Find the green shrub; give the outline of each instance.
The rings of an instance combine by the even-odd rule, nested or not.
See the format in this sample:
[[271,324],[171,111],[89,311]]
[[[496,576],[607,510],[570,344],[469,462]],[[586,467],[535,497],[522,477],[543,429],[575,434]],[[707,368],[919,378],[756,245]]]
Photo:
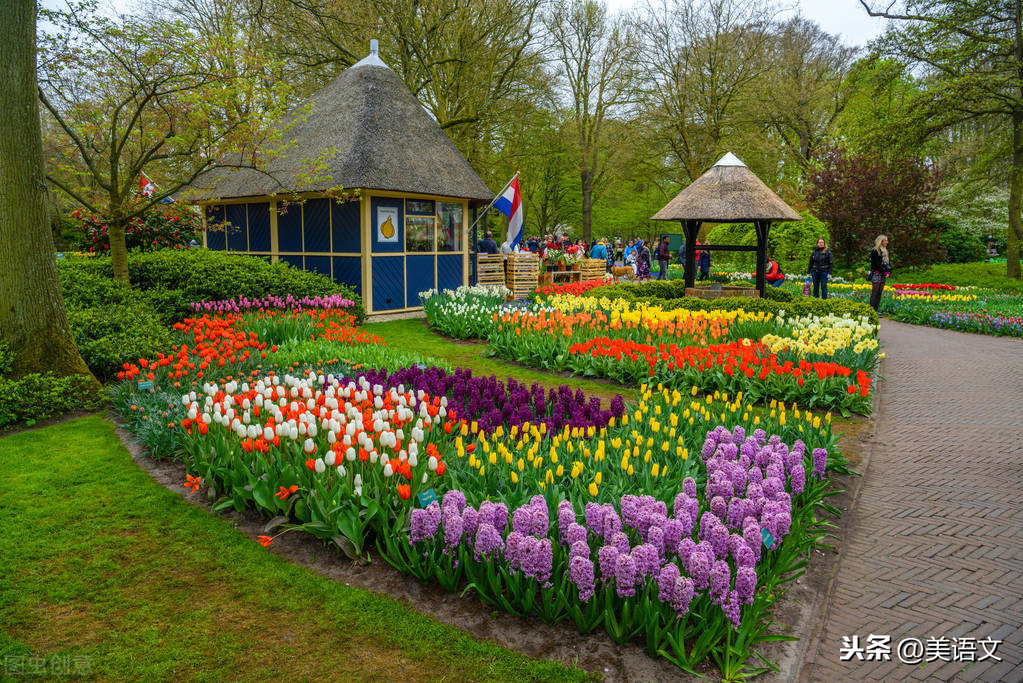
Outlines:
[[19,425],[31,426],[38,421],[75,410],[90,410],[100,406],[102,398],[89,378],[77,375],[65,377],[56,376],[51,373],[33,373],[15,379],[4,376],[12,369],[13,355],[7,342],[0,339],[0,430]]
[[76,410],[93,410],[102,403],[102,399],[88,378],[78,375],[61,377],[48,373],[44,374],[32,373],[17,379],[0,378],[0,430],[22,424],[30,426],[38,421]]
[[74,337],[83,358],[98,379],[105,381],[113,379],[125,361],[134,361],[141,357],[151,357],[160,352],[169,353],[172,341],[170,330],[161,321],[144,300],[138,299],[133,301],[87,308],[68,308],[68,319]]
[[794,301],[795,297],[793,293],[787,290],[770,286],[767,286],[765,290],[765,296],[768,300],[784,302]]
[[976,236],[959,228],[952,227],[944,231],[938,239],[947,252],[946,261],[950,263],[967,263],[984,261],[987,257],[985,244]]
[[130,291],[114,281],[111,260],[105,257],[60,259],[58,263],[66,300],[73,300],[80,308],[104,303],[120,303],[133,299],[145,301],[165,324],[175,323],[191,313],[189,304],[196,301],[229,299],[240,296],[255,298],[271,295],[300,297],[340,293],[357,303],[353,311],[360,323],[365,316],[361,298],[348,287],[334,283],[330,278],[295,268],[284,262],[271,264],[259,257],[198,249],[186,250],[163,250],[146,253],[132,253],[129,257],[129,277],[133,286]]

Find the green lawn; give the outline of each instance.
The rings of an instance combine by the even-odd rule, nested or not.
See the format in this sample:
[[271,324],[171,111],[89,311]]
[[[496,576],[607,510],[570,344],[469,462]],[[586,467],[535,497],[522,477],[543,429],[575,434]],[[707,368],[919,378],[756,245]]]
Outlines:
[[431,331],[421,318],[367,324],[362,327],[369,333],[378,335],[391,346],[420,353],[447,362],[453,367],[471,368],[474,375],[485,376],[496,375],[500,380],[511,376],[518,381],[529,384],[536,382],[549,387],[568,386],[574,389],[581,389],[588,395],[595,395],[606,401],[619,394],[628,399],[635,395],[633,390],[608,383],[572,378],[517,366],[495,358],[488,358],[483,355],[487,348],[487,343],[456,343]]
[[584,674],[553,663],[533,660],[422,616],[397,601],[329,580],[267,552],[224,519],[191,505],[159,485],[135,465],[105,418],[97,415],[0,438],[0,655],[8,675],[41,670],[88,673],[103,678],[140,680],[192,678],[210,680],[238,679],[429,680],[578,680]]

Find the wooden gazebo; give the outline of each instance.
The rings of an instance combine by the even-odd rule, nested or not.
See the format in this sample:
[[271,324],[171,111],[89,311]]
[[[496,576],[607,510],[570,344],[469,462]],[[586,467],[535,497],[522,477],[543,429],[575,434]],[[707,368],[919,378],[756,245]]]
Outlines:
[[653,216],[652,220],[681,221],[686,243],[685,264],[685,286],[691,289],[695,283],[695,244],[701,223],[753,223],[756,230],[757,246],[735,245],[701,245],[700,250],[739,251],[756,251],[756,288],[764,297],[766,282],[765,277],[769,229],[772,221],[802,221],[801,216],[788,205],[733,154],[729,152],[707,171],[677,195],[664,207]]

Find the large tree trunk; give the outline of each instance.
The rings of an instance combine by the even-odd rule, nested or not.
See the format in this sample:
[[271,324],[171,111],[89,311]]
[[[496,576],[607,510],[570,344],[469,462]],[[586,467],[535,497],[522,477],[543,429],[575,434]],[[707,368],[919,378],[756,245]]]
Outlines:
[[0,25],[5,28],[4,38],[0,42],[0,291],[4,292],[0,306],[0,336],[9,343],[14,354],[13,375],[50,371],[60,375],[92,375],[80,355],[69,329],[55,263],[54,245],[47,217],[36,73],[36,0],[3,0],[0,4]]
[[1021,210],[1023,210],[1023,110],[1013,111],[1012,120],[1012,162],[1009,178],[1009,200],[1008,204],[1009,222],[1009,227],[1007,231],[1007,247],[1006,251],[1007,261],[1007,277],[1021,279],[1020,258],[1020,246],[1023,241],[1023,223],[1021,223]]
[[582,203],[582,237],[588,243],[592,241],[592,206],[593,184],[593,172],[589,169],[583,169],[581,173]]
[[126,239],[126,222],[123,218],[119,209],[115,209],[108,224],[108,238],[114,279],[130,285],[128,268]]

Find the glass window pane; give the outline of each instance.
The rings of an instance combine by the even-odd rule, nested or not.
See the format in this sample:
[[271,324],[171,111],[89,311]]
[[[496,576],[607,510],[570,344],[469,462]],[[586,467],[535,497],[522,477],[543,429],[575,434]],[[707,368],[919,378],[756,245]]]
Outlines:
[[438,208],[439,223],[438,228],[437,251],[462,251],[462,204],[454,203],[440,202]]
[[434,224],[435,220],[434,216],[416,216],[406,215],[406,252],[430,252],[434,250],[433,241]]

